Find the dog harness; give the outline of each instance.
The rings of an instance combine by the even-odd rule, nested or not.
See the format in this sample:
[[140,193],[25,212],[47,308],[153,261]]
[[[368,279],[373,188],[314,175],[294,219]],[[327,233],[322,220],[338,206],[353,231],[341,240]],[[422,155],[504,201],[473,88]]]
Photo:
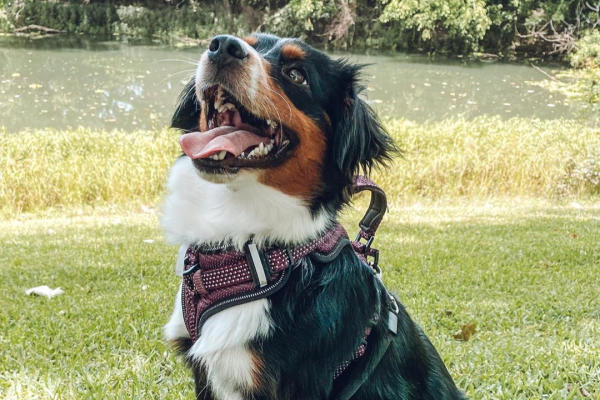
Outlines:
[[[184,261],[182,291],[182,306],[185,325],[193,342],[198,339],[203,325],[210,316],[230,307],[270,296],[285,286],[292,270],[301,264],[302,259],[309,257],[321,262],[326,262],[334,260],[346,246],[351,246],[357,256],[379,275],[378,258],[378,250],[371,246],[377,229],[387,209],[385,193],[371,180],[363,176],[358,176],[353,179],[351,194],[366,191],[371,191],[371,201],[366,213],[359,223],[360,230],[355,240],[350,241],[344,228],[338,223],[334,223],[318,237],[306,243],[292,248],[272,247],[261,249],[251,240],[245,244],[243,251],[238,251],[231,246],[200,244],[190,245],[185,254]],[[335,372],[334,378],[340,376],[351,363],[365,354],[366,348],[366,340],[370,333],[370,328],[366,328],[363,341],[354,353],[354,358],[340,365]],[[392,332],[396,334],[397,320],[388,325]]]

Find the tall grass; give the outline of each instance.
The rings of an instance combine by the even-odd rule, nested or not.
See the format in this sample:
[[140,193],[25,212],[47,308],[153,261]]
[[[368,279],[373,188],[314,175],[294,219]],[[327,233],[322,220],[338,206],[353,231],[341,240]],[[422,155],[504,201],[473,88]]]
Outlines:
[[152,133],[148,132],[96,131],[83,129],[70,131],[38,130],[14,134],[0,133],[0,210],[4,213],[31,211],[50,207],[86,204],[119,203],[134,200],[145,202],[155,201],[162,192],[167,169],[177,155],[178,147],[177,134],[166,130]]
[[[600,174],[600,150],[600,130],[576,121],[516,119],[504,121],[498,118],[482,117],[472,120],[455,119],[440,122],[420,124],[404,120],[392,120],[387,122],[390,131],[404,151],[403,157],[395,160],[389,169],[375,173],[376,180],[385,188],[393,201],[421,198],[434,199],[459,196],[474,197],[517,195],[551,197],[561,195],[579,195],[600,194],[600,184],[594,181]],[[172,131],[147,132],[97,131],[79,129],[70,131],[42,130],[28,131],[17,134],[0,133],[0,214],[7,214],[68,205],[137,202],[156,202],[163,191],[167,170],[179,152],[177,134]],[[578,166],[592,172],[575,176],[572,172]]]
[[389,121],[387,127],[404,151],[403,158],[395,161],[393,167],[376,173],[376,180],[394,193],[395,198],[407,198],[422,197],[434,199],[445,197],[529,196],[534,197],[577,196],[593,194],[600,194],[600,187],[593,181],[577,180],[569,173],[573,165],[595,165],[600,174],[600,159],[594,160],[600,153],[592,150],[600,147],[600,128],[569,120],[543,120],[520,118],[504,120],[497,117],[479,117],[471,120],[457,119],[421,124],[404,120]]

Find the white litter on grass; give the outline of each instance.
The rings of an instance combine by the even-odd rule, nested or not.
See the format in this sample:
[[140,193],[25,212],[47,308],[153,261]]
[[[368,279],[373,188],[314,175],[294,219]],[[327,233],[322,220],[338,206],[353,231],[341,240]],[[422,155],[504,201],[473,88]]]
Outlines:
[[150,214],[154,214],[155,212],[155,210],[151,207],[145,206],[147,205],[142,204],[140,207],[142,212]]
[[44,285],[42,286],[34,287],[26,290],[25,293],[28,295],[32,295],[32,294],[36,295],[45,296],[49,298],[65,293],[64,292],[60,287],[53,289],[47,286],[48,285]]
[[572,208],[579,209],[583,209],[583,206],[580,204],[576,202],[571,202],[570,205]]
[[151,244],[154,243],[154,240],[152,239],[146,239],[142,241],[145,243]]

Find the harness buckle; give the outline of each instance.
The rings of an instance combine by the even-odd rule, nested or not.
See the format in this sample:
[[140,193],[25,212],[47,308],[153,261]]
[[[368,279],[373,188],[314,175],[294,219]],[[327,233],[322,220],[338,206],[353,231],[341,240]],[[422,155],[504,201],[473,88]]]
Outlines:
[[[374,235],[371,235],[367,240],[367,241],[364,245],[364,252],[367,253],[370,249],[372,242],[373,244],[374,239]],[[361,234],[361,232],[359,232],[356,237],[355,240],[355,242],[361,243],[360,242],[363,237]]]
[[267,257],[263,251],[259,250],[255,243],[250,239],[244,246],[244,251],[247,263],[250,268],[250,272],[255,286],[262,288],[268,285],[269,279],[271,275],[271,269]]
[[[375,237],[374,235],[369,235],[367,241],[363,245],[361,251],[366,259],[368,264],[374,269],[379,277],[381,276],[381,270],[378,266],[379,260],[379,250],[371,247]],[[354,242],[361,244],[361,239],[366,237],[362,236],[362,231],[357,234]],[[367,257],[372,257],[374,261],[369,261]]]

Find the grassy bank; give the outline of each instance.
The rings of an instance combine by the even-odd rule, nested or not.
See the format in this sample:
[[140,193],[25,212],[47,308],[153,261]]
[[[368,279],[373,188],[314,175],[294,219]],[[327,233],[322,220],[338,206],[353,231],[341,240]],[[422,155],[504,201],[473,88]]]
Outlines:
[[[451,120],[434,123],[419,124],[405,120],[387,121],[389,130],[405,152],[403,158],[395,160],[390,169],[375,175],[378,182],[385,187],[392,201],[397,203],[407,200],[454,198],[458,197],[477,198],[493,196],[542,196],[556,198],[600,194],[600,129],[574,121],[545,121],[525,119],[502,120],[498,118],[481,117],[473,120]],[[168,168],[178,154],[177,133],[172,131],[148,132],[105,132],[80,129],[72,131],[39,130],[14,134],[0,134],[0,214],[8,215],[20,212],[38,211],[51,207],[114,204],[131,202],[147,204],[156,203],[162,194]]]
[[[580,399],[600,398],[600,369],[598,333],[600,329],[600,254],[598,250],[600,211],[597,206],[555,207],[540,202],[498,202],[481,206],[471,203],[449,207],[393,207],[378,236],[386,283],[397,292],[411,314],[421,324],[447,364],[456,381],[473,399],[493,400]],[[94,213],[65,217],[65,213],[48,213],[44,218],[22,216],[0,222],[0,326],[0,398],[8,400],[35,399],[187,399],[192,397],[192,381],[180,360],[175,360],[161,338],[161,326],[166,321],[178,283],[172,272],[176,249],[163,244],[154,214],[117,213],[99,208]],[[26,288],[44,284],[62,287],[66,293],[51,300],[25,296]],[[474,323],[478,332],[467,342],[456,341],[452,335],[465,323]],[[351,212],[344,217],[345,224],[352,233],[359,215]]]

